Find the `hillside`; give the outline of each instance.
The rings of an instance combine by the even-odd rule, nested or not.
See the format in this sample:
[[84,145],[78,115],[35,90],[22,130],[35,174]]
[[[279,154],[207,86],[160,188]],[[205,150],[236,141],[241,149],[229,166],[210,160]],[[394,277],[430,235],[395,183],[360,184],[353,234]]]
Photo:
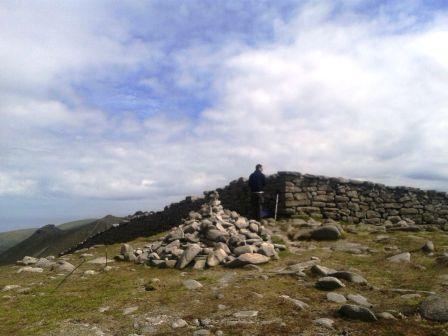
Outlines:
[[70,227],[64,230],[54,225],[47,225],[35,231],[33,234],[23,241],[0,254],[0,264],[13,263],[27,255],[37,257],[52,255],[57,255],[70,247],[78,244],[90,236],[110,228],[115,223],[119,222],[122,218],[109,216],[81,225],[82,221],[72,222],[66,223],[65,227]]
[[[12,230],[13,231],[0,232],[0,254],[5,251],[24,240],[31,236],[38,228],[26,228],[28,229]],[[58,228],[65,230],[78,227],[92,222],[97,219],[83,219],[81,220],[71,221],[57,225]]]

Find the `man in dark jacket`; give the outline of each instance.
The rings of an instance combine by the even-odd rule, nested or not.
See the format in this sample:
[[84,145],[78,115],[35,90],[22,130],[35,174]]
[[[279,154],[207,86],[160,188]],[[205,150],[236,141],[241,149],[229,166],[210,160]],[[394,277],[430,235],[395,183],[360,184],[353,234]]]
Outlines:
[[249,184],[251,192],[252,215],[255,219],[260,220],[262,216],[263,194],[263,190],[265,186],[265,176],[262,172],[263,168],[261,164],[257,164],[254,172],[250,175],[249,180]]

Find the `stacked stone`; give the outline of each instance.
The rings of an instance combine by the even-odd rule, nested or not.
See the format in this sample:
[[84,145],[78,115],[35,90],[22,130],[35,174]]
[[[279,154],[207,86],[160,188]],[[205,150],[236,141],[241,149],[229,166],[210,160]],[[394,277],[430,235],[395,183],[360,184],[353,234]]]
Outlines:
[[394,226],[398,223],[404,224],[404,219],[409,224],[434,224],[442,226],[448,223],[448,197],[446,193],[433,191],[426,191],[415,188],[405,187],[389,187],[381,184],[364,181],[350,180],[339,178],[331,178],[291,172],[282,172],[278,174],[283,180],[284,186],[282,195],[282,213],[289,215],[305,215],[320,218],[328,218],[350,222]]
[[179,226],[174,228],[164,238],[150,244],[141,249],[134,250],[129,244],[123,244],[119,259],[147,263],[153,266],[183,269],[191,264],[196,270],[219,265],[234,267],[244,266],[248,264],[259,264],[268,262],[272,258],[279,258],[277,253],[283,246],[270,243],[270,237],[267,231],[259,222],[242,217],[234,211],[224,210],[217,192],[212,192],[208,203],[203,204],[199,212],[191,211],[188,218]]

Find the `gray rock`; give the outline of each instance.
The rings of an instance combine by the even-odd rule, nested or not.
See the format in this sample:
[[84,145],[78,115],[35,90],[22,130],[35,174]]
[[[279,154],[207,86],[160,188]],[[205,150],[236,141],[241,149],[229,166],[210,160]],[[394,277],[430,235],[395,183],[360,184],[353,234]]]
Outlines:
[[51,268],[54,264],[55,266],[55,262],[49,260],[45,258],[41,258],[35,263],[35,267],[47,268]]
[[211,335],[211,332],[209,330],[205,329],[202,329],[194,331],[192,335],[195,336],[207,336]]
[[368,301],[364,296],[357,294],[348,294],[347,297],[347,299],[357,304],[358,305],[370,308],[374,306],[370,303]]
[[324,266],[317,265],[313,265],[311,268],[311,271],[316,274],[322,276],[327,276],[333,273],[336,273],[337,271],[333,269],[328,268]]
[[181,319],[177,319],[175,320],[171,323],[171,327],[174,329],[182,328],[188,326],[188,324],[185,320]]
[[122,244],[120,250],[120,254],[124,255],[128,253],[133,253],[134,249],[133,248],[130,244]]
[[309,233],[310,237],[310,239],[321,241],[322,240],[336,240],[340,238],[341,238],[341,233],[337,227],[331,225],[327,225],[313,230]]
[[421,247],[423,248],[421,248],[423,252],[428,253],[433,253],[435,250],[434,243],[432,241],[428,241]]
[[338,288],[345,287],[345,285],[338,279],[334,277],[326,276],[328,277],[323,277],[318,279],[316,283],[316,288],[324,290],[333,290]]
[[338,293],[332,292],[328,292],[326,296],[328,301],[336,302],[337,303],[342,304],[347,302],[347,300],[344,295]]
[[243,246],[239,246],[234,249],[233,252],[234,255],[238,256],[245,253],[251,253],[255,252],[254,246],[250,245],[245,245]]
[[368,284],[367,280],[360,275],[352,272],[344,271],[339,271],[337,272],[331,273],[328,275],[335,277],[339,279],[342,279],[353,283],[360,284],[364,284],[362,285]]
[[262,242],[258,250],[258,253],[262,254],[268,257],[272,257],[276,255],[276,252],[273,244],[266,242]]
[[247,318],[256,317],[258,315],[258,311],[254,311],[251,310],[247,311],[240,311],[233,314],[234,317],[237,318]]
[[189,265],[192,260],[202,251],[202,248],[197,244],[190,244],[185,250],[177,261],[176,268],[182,269]]
[[72,272],[75,268],[75,266],[68,262],[64,260],[59,260],[52,268],[52,270],[54,270],[58,272]]
[[411,254],[408,252],[403,252],[405,253],[401,253],[388,258],[387,259],[388,261],[396,263],[409,263],[411,259]]
[[2,292],[4,292],[20,288],[22,287],[19,285],[7,285],[3,287]]
[[432,295],[427,298],[421,303],[420,308],[420,312],[423,317],[427,319],[442,322],[448,322],[448,297],[436,295]]
[[37,258],[32,257],[28,256],[24,256],[22,260],[18,260],[17,263],[17,264],[21,265],[25,265],[25,266],[29,265],[33,265],[37,262]]
[[362,320],[360,321],[370,322],[377,321],[377,318],[375,314],[369,309],[368,308],[355,305],[348,304],[344,304],[339,310],[338,313],[342,316],[351,319]]
[[241,267],[248,264],[262,264],[267,262],[271,259],[263,255],[256,253],[244,253],[234,260],[228,264],[227,265],[227,266],[232,267]]
[[395,316],[388,312],[382,312],[378,314],[377,313],[377,317],[381,319],[388,320],[396,320]]
[[187,289],[192,290],[198,289],[203,287],[203,285],[199,282],[195,280],[191,279],[189,279],[184,281],[183,280],[183,284]]
[[327,318],[318,318],[313,321],[314,324],[325,327],[329,329],[333,329],[334,320]]
[[204,259],[196,259],[194,262],[193,269],[198,270],[203,270],[205,268],[206,264],[206,260]]
[[225,242],[228,237],[228,234],[219,230],[215,229],[209,229],[206,234],[206,238],[212,241],[221,242]]
[[138,310],[138,306],[131,306],[133,307],[128,307],[123,309],[123,315],[127,315],[131,314],[136,311]]
[[297,299],[294,299],[292,298],[287,295],[281,295],[280,298],[287,302],[291,303],[292,304],[297,308],[301,310],[303,310],[309,307],[309,305],[302,301]]
[[235,222],[235,226],[240,229],[244,229],[248,227],[249,225],[248,221],[243,217],[239,217]]

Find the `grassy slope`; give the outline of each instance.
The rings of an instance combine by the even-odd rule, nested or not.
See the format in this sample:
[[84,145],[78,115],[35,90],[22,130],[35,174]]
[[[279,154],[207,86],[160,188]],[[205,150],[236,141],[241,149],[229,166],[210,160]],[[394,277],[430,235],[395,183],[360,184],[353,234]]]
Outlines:
[[[29,228],[27,229],[23,229],[4,232],[0,232],[0,253],[1,253],[23,241],[31,236],[38,228]],[[73,221],[61,224],[56,227],[61,228],[59,229],[66,230],[75,228],[91,223],[97,219],[83,219],[81,220]]]
[[[393,308],[407,313],[407,318],[403,320],[368,323],[344,320],[334,314],[340,305],[326,301],[325,293],[314,288],[314,276],[309,275],[306,281],[290,276],[274,275],[268,271],[290,264],[308,260],[312,255],[322,259],[321,265],[338,269],[356,269],[376,287],[385,288],[405,288],[446,292],[436,277],[448,271],[435,263],[433,257],[429,257],[420,252],[413,252],[411,265],[398,265],[389,263],[384,260],[390,254],[383,252],[384,244],[374,242],[374,234],[362,233],[357,235],[347,234],[346,240],[363,243],[377,249],[377,253],[366,256],[358,256],[348,253],[331,251],[327,242],[304,242],[303,246],[314,247],[298,254],[283,252],[279,261],[274,261],[263,266],[264,274],[269,274],[269,279],[263,279],[258,272],[241,269],[233,270],[218,267],[204,271],[187,270],[183,276],[180,271],[171,269],[156,269],[129,263],[113,263],[117,268],[109,272],[87,277],[82,277],[82,271],[89,269],[100,270],[100,266],[85,264],[54,293],[53,290],[62,277],[49,278],[50,272],[42,274],[15,274],[16,265],[0,267],[0,286],[17,283],[25,287],[31,286],[31,292],[27,294],[3,293],[0,303],[0,324],[7,335],[82,335],[78,328],[81,323],[99,326],[106,334],[123,335],[135,333],[134,323],[149,317],[164,314],[171,317],[181,317],[191,323],[194,318],[209,318],[223,322],[218,328],[227,335],[295,335],[301,332],[305,335],[316,335],[318,331],[323,331],[325,335],[340,335],[341,330],[347,330],[351,336],[371,335],[398,336],[448,336],[448,324],[434,323],[419,319],[415,312],[421,299],[402,300],[399,293],[370,290],[351,284],[337,291],[343,293],[359,293],[367,297],[375,306],[375,312]],[[417,250],[426,239],[432,239],[439,249],[448,249],[448,238],[446,234],[425,232],[421,233],[391,233],[392,244],[398,245],[403,251]],[[267,324],[255,323],[226,326],[223,321],[232,319],[232,313],[242,310],[258,310],[260,315],[254,321],[272,321]],[[311,306],[307,311],[299,311],[277,298],[283,294],[305,301]],[[334,318],[337,331],[322,330],[312,324],[312,320],[318,317]],[[204,286],[201,290],[189,291],[183,288],[180,281],[191,278],[200,281]],[[164,288],[154,291],[145,291],[143,285],[153,277],[161,279]],[[157,335],[179,335],[179,331],[174,331],[166,324],[159,327]],[[131,316],[123,316],[122,308],[138,305],[139,310]],[[233,279],[226,288],[218,281],[223,275],[233,273]],[[90,251],[95,257],[104,255],[105,247],[99,247]],[[119,244],[108,248],[109,255],[119,253]],[[144,238],[132,243],[137,246],[143,245],[152,238]],[[68,259],[76,265],[81,261],[75,253]],[[98,313],[98,307],[109,306],[110,310],[104,313]],[[220,300],[215,297],[216,290],[225,295]],[[255,298],[252,292],[263,293],[263,298]],[[218,304],[225,304],[228,309],[218,310]],[[184,329],[181,333],[187,335],[193,333]],[[417,265],[427,267],[423,271]]]

